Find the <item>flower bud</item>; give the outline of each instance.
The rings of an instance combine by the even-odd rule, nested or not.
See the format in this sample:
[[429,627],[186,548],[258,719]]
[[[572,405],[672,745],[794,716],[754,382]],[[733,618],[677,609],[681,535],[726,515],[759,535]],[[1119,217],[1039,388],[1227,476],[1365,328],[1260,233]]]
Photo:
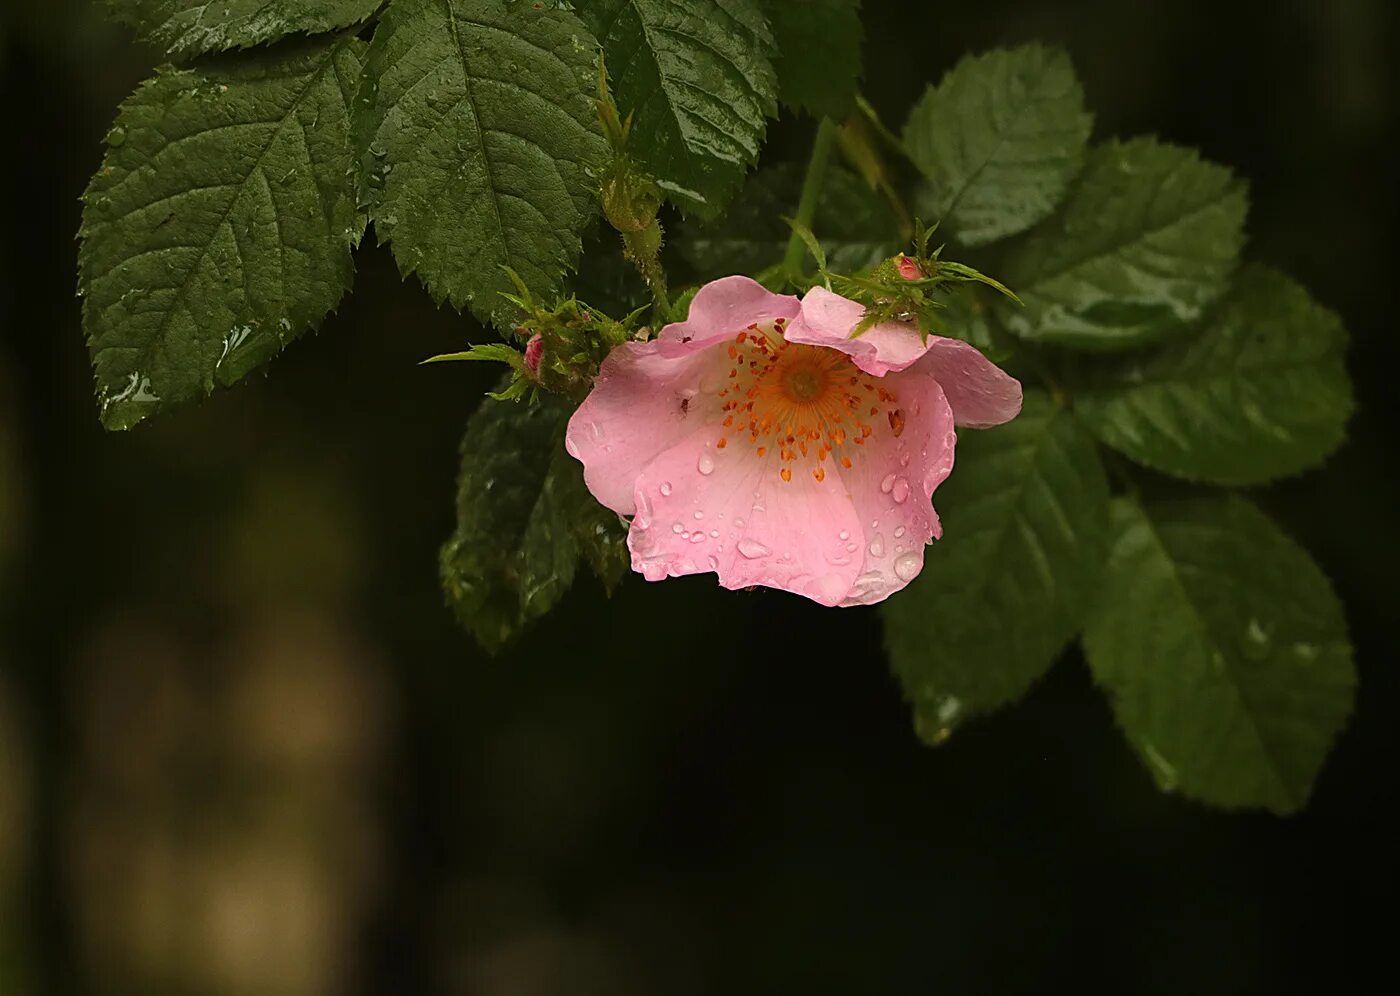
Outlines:
[[527,342],[524,353],[524,366],[531,376],[538,377],[538,372],[543,351],[543,345],[540,333],[535,333]]
[[901,254],[896,258],[896,265],[899,275],[906,280],[916,280],[923,279],[926,275],[918,262],[911,258]]

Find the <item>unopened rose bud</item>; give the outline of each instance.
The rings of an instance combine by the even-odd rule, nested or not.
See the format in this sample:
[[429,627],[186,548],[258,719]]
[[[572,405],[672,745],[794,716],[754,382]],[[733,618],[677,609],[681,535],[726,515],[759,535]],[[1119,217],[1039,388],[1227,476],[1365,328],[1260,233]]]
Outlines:
[[900,255],[896,262],[897,269],[901,277],[907,280],[917,280],[925,278],[925,274],[918,262],[904,255]]
[[543,345],[540,333],[535,333],[527,342],[524,353],[524,365],[527,371],[533,376],[537,376],[543,350]]

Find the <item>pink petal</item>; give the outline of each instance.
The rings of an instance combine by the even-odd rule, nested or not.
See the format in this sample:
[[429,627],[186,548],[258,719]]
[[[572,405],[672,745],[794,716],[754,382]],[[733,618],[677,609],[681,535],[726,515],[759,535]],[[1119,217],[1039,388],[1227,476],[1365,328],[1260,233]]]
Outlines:
[[1007,374],[969,343],[949,338],[930,336],[928,350],[912,370],[929,373],[937,379],[948,401],[958,425],[984,429],[1007,422],[1019,415],[1022,403],[1022,388],[1019,381]]
[[886,387],[896,394],[902,423],[897,435],[893,430],[895,422],[870,436],[849,468],[841,470],[841,476],[860,521],[863,561],[862,569],[842,605],[874,604],[906,586],[922,570],[925,545],[941,535],[939,520],[931,504],[932,494],[952,471],[956,439],[953,412],[936,379],[918,368],[887,377]]
[[791,481],[781,480],[777,456],[758,457],[752,447],[738,443],[721,450],[714,447],[716,433],[701,431],[681,441],[651,462],[636,482],[636,513],[628,539],[634,568],[649,580],[707,572],[717,573],[721,585],[732,590],[760,584],[800,594],[830,607],[842,603],[860,571],[860,523],[844,486],[833,473],[818,483],[808,469],[795,469]]
[[862,305],[820,287],[813,287],[802,299],[801,313],[788,329],[786,335],[787,341],[832,348],[847,354],[858,368],[875,376],[905,369],[919,359],[927,349],[917,330],[905,324],[888,322],[875,326],[853,339],[851,334],[866,311]]
[[917,363],[939,379],[959,425],[985,427],[1004,423],[1020,412],[1021,386],[974,347],[959,340],[930,335],[924,342],[916,329],[902,323],[890,322],[875,326],[854,339],[849,337],[865,312],[862,305],[816,286],[803,298],[801,314],[786,331],[788,341],[828,347],[846,353],[857,367],[877,377],[907,369]]
[[793,320],[801,310],[801,304],[795,296],[774,294],[749,277],[734,275],[712,281],[701,288],[691,302],[686,321],[666,325],[657,336],[658,340],[675,342],[706,341],[722,335],[731,335],[751,324],[778,318]]
[[705,390],[707,378],[722,374],[724,348],[718,341],[667,342],[655,341],[623,344],[614,349],[604,361],[591,393],[570,418],[566,432],[566,450],[584,465],[585,484],[601,503],[622,515],[634,514],[633,491],[639,472],[660,453],[700,427],[715,427],[722,418],[715,390]]

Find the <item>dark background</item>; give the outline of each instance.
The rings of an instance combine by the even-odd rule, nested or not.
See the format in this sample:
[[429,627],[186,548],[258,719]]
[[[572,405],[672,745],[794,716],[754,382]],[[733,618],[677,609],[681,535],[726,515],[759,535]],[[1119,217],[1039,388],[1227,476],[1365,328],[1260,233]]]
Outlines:
[[[1220,814],[1156,792],[1073,653],[1019,705],[965,728],[939,750],[920,746],[883,660],[873,613],[826,611],[780,593],[726,594],[704,578],[651,586],[633,578],[611,602],[588,580],[513,652],[488,660],[441,608],[434,554],[450,529],[457,439],[491,372],[414,364],[482,333],[399,278],[387,251],[365,247],[353,301],[246,385],[122,435],[100,431],[74,291],[79,198],[117,105],[156,61],[84,0],[4,1],[0,16],[0,232],[0,993],[519,994],[1047,992],[1219,993],[1372,992],[1392,973],[1397,735],[1392,603],[1400,505],[1394,456],[1399,6],[1389,0],[919,3],[867,0],[866,92],[890,122],[964,52],[1033,38],[1066,45],[1084,81],[1099,137],[1154,132],[1232,166],[1252,180],[1251,256],[1286,268],[1347,319],[1360,404],[1348,445],[1322,470],[1254,495],[1315,553],[1347,602],[1361,678],[1357,708],[1302,815]],[[776,125],[770,159],[804,157],[811,122]]]

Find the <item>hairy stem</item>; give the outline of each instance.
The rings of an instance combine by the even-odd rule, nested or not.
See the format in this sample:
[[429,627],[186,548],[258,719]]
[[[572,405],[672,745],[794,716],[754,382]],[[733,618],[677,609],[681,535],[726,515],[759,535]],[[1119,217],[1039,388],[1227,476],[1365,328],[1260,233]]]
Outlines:
[[[823,117],[819,123],[794,220],[801,226],[810,230],[821,193],[838,128],[831,119]],[[782,265],[785,274],[792,275],[800,272],[806,250],[805,243],[795,230],[789,239]]]

